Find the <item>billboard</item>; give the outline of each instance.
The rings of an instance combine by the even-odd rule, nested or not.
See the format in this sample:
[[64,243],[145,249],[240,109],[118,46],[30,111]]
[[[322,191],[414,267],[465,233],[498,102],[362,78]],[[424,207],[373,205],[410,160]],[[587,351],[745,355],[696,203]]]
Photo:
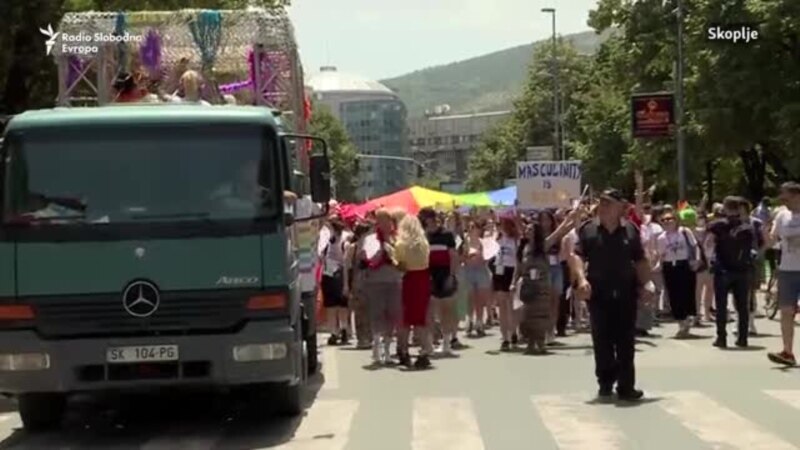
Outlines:
[[675,129],[674,98],[673,93],[650,93],[648,94],[634,94],[631,99],[632,125],[633,137],[638,138],[652,138],[671,137]]

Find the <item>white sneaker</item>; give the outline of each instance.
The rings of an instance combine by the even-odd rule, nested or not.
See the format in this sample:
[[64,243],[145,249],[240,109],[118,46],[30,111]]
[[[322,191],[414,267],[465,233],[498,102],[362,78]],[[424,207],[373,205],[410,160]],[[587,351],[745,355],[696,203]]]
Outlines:
[[758,334],[757,331],[755,324],[755,319],[752,315],[749,320],[749,334],[753,335],[757,335]]
[[383,343],[383,351],[381,355],[381,361],[383,364],[387,364],[389,362],[391,355],[390,349],[391,345],[391,341],[388,341]]
[[451,355],[452,353],[451,344],[449,339],[444,339],[442,345],[441,349],[441,353],[445,355]]
[[381,362],[381,354],[380,341],[378,340],[373,340],[372,347],[372,359],[374,363],[377,363]]

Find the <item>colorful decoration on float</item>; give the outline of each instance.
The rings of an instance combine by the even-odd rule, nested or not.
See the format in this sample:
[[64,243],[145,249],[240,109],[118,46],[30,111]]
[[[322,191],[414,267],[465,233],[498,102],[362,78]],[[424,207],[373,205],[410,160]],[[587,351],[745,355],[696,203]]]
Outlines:
[[158,79],[161,75],[162,49],[162,39],[158,32],[154,29],[150,29],[147,33],[144,40],[140,47],[140,58],[143,66],[148,70],[151,79]]
[[213,67],[220,44],[221,40],[222,22],[222,16],[219,11],[209,10],[199,12],[197,19],[189,23],[189,28],[195,43],[200,51],[203,70],[208,70]]

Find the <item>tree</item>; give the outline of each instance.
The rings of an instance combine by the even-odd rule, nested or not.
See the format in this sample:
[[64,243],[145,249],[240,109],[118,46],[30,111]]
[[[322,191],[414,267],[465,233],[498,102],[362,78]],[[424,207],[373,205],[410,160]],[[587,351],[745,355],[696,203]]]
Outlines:
[[[531,146],[553,144],[555,140],[554,131],[553,102],[552,47],[545,45],[536,48],[522,94],[514,103],[514,111],[509,119],[485,135],[477,150],[470,161],[470,172],[467,183],[468,189],[480,191],[501,188],[507,179],[515,177],[516,162],[525,158],[526,147]],[[569,105],[573,103],[578,92],[580,78],[588,66],[587,58],[579,55],[569,43],[559,42],[556,54],[558,59],[560,92],[564,104]]]
[[[715,190],[724,195],[732,189],[736,194],[746,193],[753,199],[759,198],[768,186],[800,173],[798,130],[800,103],[800,57],[800,4],[795,0],[756,1],[684,0],[686,140],[690,191],[699,197],[700,188],[710,189],[709,180],[721,183],[727,191]],[[672,65],[676,59],[676,0],[601,0],[590,16],[590,23],[598,32],[613,27],[622,30],[618,38],[605,43],[600,53],[613,51],[612,58],[596,58],[594,72],[602,75],[606,88],[615,90],[619,96],[627,96],[636,91],[674,89]],[[642,168],[660,181],[665,192],[675,193],[675,143],[672,139],[642,142],[630,141],[620,160]],[[709,24],[755,23],[759,27],[760,39],[750,43],[710,42],[707,38]],[[583,142],[587,154],[597,153],[598,148],[590,139]],[[707,167],[717,167],[716,176],[705,176]],[[580,123],[585,129],[592,129],[593,120]],[[623,167],[625,173],[634,167]]]
[[357,152],[350,140],[346,130],[341,123],[331,112],[327,106],[320,104],[314,104],[309,129],[310,133],[325,139],[328,145],[331,162],[332,179],[335,185],[336,197],[339,201],[350,202],[355,202],[358,185]]

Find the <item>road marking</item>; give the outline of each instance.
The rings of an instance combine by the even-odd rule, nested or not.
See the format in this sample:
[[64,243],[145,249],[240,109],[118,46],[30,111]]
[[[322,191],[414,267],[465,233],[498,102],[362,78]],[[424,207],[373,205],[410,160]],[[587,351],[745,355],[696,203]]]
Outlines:
[[800,410],[800,390],[765,390],[764,393],[796,409]]
[[321,388],[323,390],[334,390],[339,388],[339,377],[338,356],[338,352],[336,348],[326,346],[322,348],[322,371],[324,378],[324,383]]
[[5,414],[0,414],[0,423],[9,421],[14,420],[19,420],[19,416],[18,413],[3,413]]
[[413,411],[413,425],[412,450],[484,450],[485,448],[471,401],[466,398],[419,398],[414,400]]
[[659,404],[664,410],[674,416],[687,428],[695,433],[697,437],[714,448],[758,450],[797,450],[797,448],[765,430],[757,424],[745,418],[701,393],[690,391],[668,393]]
[[626,440],[624,433],[611,421],[602,416],[602,408],[585,402],[586,397],[574,395],[536,395],[531,399],[543,422],[552,435],[560,450],[582,449],[603,450],[615,450],[623,447]]
[[352,425],[353,418],[358,410],[359,402],[355,400],[317,400],[308,410],[291,440],[286,443],[273,448],[287,450],[343,450],[347,443],[350,429]]

